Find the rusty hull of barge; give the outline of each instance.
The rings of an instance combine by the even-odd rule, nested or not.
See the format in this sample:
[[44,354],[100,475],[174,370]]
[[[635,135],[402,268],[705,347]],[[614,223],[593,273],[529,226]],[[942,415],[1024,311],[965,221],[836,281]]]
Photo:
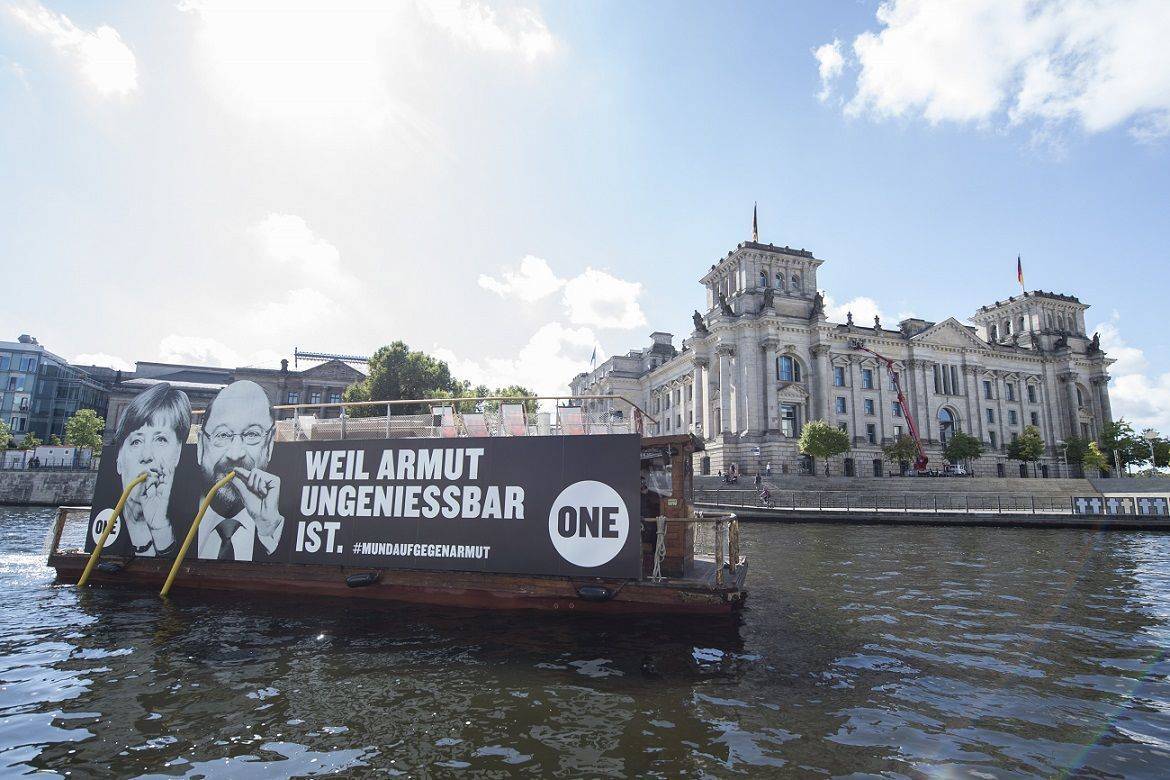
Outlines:
[[[355,567],[286,564],[251,565],[195,559],[184,563],[175,582],[175,591],[208,590],[234,592],[293,594],[476,609],[534,610],[611,614],[672,614],[715,615],[736,613],[745,603],[746,564],[737,567],[733,576],[725,570],[725,584],[715,586],[713,564],[709,573],[710,583],[703,579],[666,579],[659,583],[647,580],[571,579],[557,577],[398,569],[375,570]],[[139,557],[129,560],[111,557],[104,560],[122,567],[117,573],[94,569],[90,585],[123,585],[160,589],[171,565],[171,560]],[[58,583],[76,584],[88,558],[86,554],[61,552],[51,555],[48,562],[57,572]],[[577,589],[589,586],[607,588],[613,597],[597,602],[583,597]],[[346,577],[378,571],[379,580],[363,587],[348,587]]]

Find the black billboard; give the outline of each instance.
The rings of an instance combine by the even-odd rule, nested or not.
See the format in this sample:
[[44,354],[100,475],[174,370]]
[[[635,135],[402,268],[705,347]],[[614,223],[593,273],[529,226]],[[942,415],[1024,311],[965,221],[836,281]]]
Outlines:
[[205,412],[205,426],[188,445],[190,410],[182,393],[162,384],[139,396],[120,423],[113,443],[103,451],[86,545],[91,551],[126,484],[145,471],[149,478],[136,488],[105,548],[112,555],[173,557],[190,528],[203,495],[232,470],[237,474],[213,499],[187,555],[188,559],[581,576],[638,577],[641,569],[638,507],[640,438],[636,435],[538,436],[275,442],[275,421],[258,385],[237,381],[223,390]]

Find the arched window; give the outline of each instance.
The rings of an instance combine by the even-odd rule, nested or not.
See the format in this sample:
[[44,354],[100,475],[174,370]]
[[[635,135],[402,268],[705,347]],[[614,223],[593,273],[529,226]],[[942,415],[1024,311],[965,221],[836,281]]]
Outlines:
[[784,274],[781,272],[776,272],[775,277],[775,288],[778,290],[785,290],[785,285]]
[[800,367],[799,363],[791,356],[784,355],[777,358],[777,378],[781,381],[798,382],[802,381]]
[[765,271],[761,270],[758,277],[759,281],[758,283],[761,288],[768,288],[768,277]]
[[1078,407],[1082,407],[1085,405],[1084,398],[1084,394],[1081,386],[1077,385],[1075,389]]
[[1005,337],[1010,336],[1011,332],[1011,324],[1010,320],[1005,319],[1003,322],[1003,333]]
[[801,278],[799,272],[792,272],[790,279],[790,288],[794,291],[799,291],[801,288]]
[[989,340],[994,343],[998,341],[998,329],[996,325],[992,324],[989,329]]
[[959,430],[957,418],[948,408],[944,407],[938,411],[939,434],[940,442],[945,445],[948,442],[955,431]]
[[1017,323],[1017,332],[1022,334],[1025,330],[1025,320],[1023,316],[1019,316]]

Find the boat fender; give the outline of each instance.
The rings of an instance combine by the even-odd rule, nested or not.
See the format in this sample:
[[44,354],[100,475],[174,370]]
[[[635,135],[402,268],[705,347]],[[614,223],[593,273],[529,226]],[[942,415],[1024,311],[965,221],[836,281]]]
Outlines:
[[350,575],[346,577],[346,586],[352,588],[357,588],[372,585],[378,582],[381,577],[381,571],[375,571],[373,572],[367,572]]
[[115,574],[121,572],[123,568],[123,564],[118,562],[110,561],[103,561],[98,563],[96,567],[98,571],[109,574]]
[[587,601],[596,602],[604,602],[613,598],[614,594],[610,589],[602,586],[595,586],[587,585],[576,588],[579,597]]

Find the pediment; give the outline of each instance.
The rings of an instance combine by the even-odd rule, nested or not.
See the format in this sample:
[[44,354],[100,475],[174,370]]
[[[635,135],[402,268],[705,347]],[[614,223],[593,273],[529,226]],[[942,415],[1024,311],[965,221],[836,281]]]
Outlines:
[[337,379],[349,381],[357,381],[365,378],[364,374],[351,366],[338,360],[330,360],[324,363],[307,368],[300,372],[302,377],[308,378],[331,379]]
[[986,348],[986,344],[978,338],[967,328],[951,316],[945,320],[912,337],[911,341],[919,343],[960,348]]
[[781,387],[777,392],[777,397],[779,401],[794,402],[802,402],[809,397],[809,392],[801,383],[790,382]]

